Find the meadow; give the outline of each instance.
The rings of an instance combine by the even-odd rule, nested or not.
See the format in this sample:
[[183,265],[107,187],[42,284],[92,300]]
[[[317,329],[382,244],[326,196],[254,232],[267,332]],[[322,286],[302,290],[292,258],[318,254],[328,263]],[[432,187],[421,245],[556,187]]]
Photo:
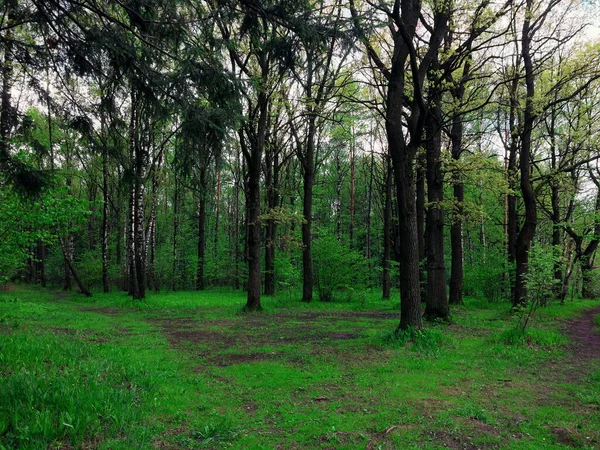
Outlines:
[[382,301],[379,292],[366,292],[339,302],[302,304],[294,295],[263,298],[263,312],[243,314],[244,292],[218,291],[151,294],[143,301],[133,301],[123,293],[97,294],[92,298],[29,287],[11,286],[0,294],[0,449],[140,449],[253,448],[488,449],[600,448],[600,348],[594,315],[600,312],[597,301],[575,300],[538,309],[524,334],[516,326],[518,320],[506,304],[467,298],[464,306],[452,309],[452,323],[427,324],[424,330],[395,335],[400,313],[398,301]]

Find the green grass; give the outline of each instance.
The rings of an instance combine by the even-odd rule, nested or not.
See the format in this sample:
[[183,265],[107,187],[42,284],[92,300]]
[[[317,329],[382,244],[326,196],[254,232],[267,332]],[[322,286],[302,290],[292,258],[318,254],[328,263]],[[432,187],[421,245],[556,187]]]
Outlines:
[[288,295],[263,299],[264,312],[242,315],[243,292],[219,291],[152,294],[143,302],[134,302],[122,293],[97,294],[92,298],[60,295],[39,289],[21,287],[10,292],[0,292],[0,449],[43,449],[76,448],[123,449],[270,448],[398,448],[433,449],[455,447],[534,449],[591,448],[600,446],[600,364],[596,361],[579,361],[572,356],[564,332],[565,321],[597,303],[578,300],[539,309],[524,334],[519,331],[507,305],[467,298],[466,305],[453,309],[452,324],[429,324],[425,330],[394,333],[398,320],[398,301],[381,301],[379,292],[366,292],[346,301],[305,304]]

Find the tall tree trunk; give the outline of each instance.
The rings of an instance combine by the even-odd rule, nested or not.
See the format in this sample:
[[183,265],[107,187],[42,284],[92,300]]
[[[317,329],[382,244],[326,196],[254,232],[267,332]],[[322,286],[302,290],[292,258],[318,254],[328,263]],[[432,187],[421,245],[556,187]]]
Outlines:
[[213,256],[216,262],[218,254],[219,236],[220,218],[222,188],[221,187],[221,171],[217,166],[217,180],[216,193],[217,195],[215,209],[216,207],[215,215],[214,238],[214,249]]
[[248,282],[247,286],[248,294],[245,310],[251,311],[260,310],[261,308],[260,296],[261,292],[261,264],[260,255],[261,251],[260,220],[260,162],[251,161],[248,168],[248,180],[246,186],[247,236]]
[[[247,165],[247,176],[245,185],[246,203],[247,240],[248,282],[247,286],[248,290],[247,302],[244,308],[247,311],[256,311],[262,309],[260,297],[262,280],[261,269],[261,231],[260,216],[261,212],[260,191],[261,165],[267,130],[268,111],[269,99],[267,93],[261,90],[258,94],[257,104],[258,110],[256,129],[251,132],[248,128],[246,133],[250,146],[245,145],[243,136],[241,142]],[[268,72],[267,66],[263,65],[263,76],[262,80],[266,83]]]
[[[204,274],[205,270],[205,262],[206,240],[205,232],[206,222],[206,203],[207,203],[205,190],[207,188],[205,180],[201,180],[201,190],[199,202],[198,217],[198,229],[197,262],[196,290],[205,290],[205,278]],[[204,172],[200,177],[206,178]]]
[[179,214],[180,202],[179,198],[180,194],[180,185],[178,176],[175,174],[173,212],[173,220],[172,257],[173,261],[172,265],[171,282],[171,288],[174,292],[178,289],[178,285],[177,281],[178,277],[178,245],[179,223]]
[[[447,320],[450,313],[446,291],[444,252],[444,210],[442,206],[443,198],[443,179],[441,167],[441,135],[442,113],[440,103],[442,94],[431,86],[431,108],[428,116],[426,152],[427,165],[426,172],[428,191],[428,206],[426,223],[427,251],[427,270],[428,274],[425,316],[428,320],[440,319]],[[437,64],[431,67],[437,70]]]
[[278,190],[278,175],[279,167],[278,154],[274,149],[270,149],[265,156],[265,164],[266,168],[265,181],[267,192],[267,204],[270,215],[266,225],[265,260],[265,288],[264,286],[265,295],[275,295],[275,243],[277,226],[276,221],[272,216],[273,213],[278,204],[279,199]]
[[[461,180],[461,175],[456,168],[452,175],[453,193],[453,197],[452,220],[450,232],[451,242],[451,272],[449,290],[449,304],[463,304],[464,257],[463,230],[464,198],[464,185]],[[463,128],[463,118],[461,114],[455,114],[453,118],[451,134],[451,155],[453,160],[458,162],[462,152]],[[461,86],[454,96],[456,101],[462,102],[464,89]]]
[[311,116],[309,120],[307,141],[302,163],[303,169],[303,215],[304,221],[302,225],[302,242],[303,246],[302,250],[303,272],[303,287],[302,302],[311,302],[313,299],[313,264],[311,251],[312,241],[312,216],[313,194],[313,187],[315,176],[315,140],[316,128],[315,117]]
[[[350,138],[352,139],[350,147],[350,213],[349,240],[350,247],[353,248],[354,246],[354,230],[355,208],[355,150],[354,135]],[[352,134],[354,134],[354,130],[352,126]]]
[[371,219],[372,199],[373,183],[374,179],[375,163],[375,155],[372,143],[371,144],[371,154],[369,174],[369,182],[367,194],[367,209],[365,217],[365,257],[367,260],[369,267],[369,279],[371,272]]
[[534,102],[535,93],[533,65],[530,48],[532,32],[530,28],[532,11],[532,0],[527,0],[521,41],[527,91],[525,109],[523,117],[523,129],[521,137],[520,176],[520,184],[525,210],[525,220],[517,237],[516,248],[516,267],[515,286],[513,300],[513,306],[523,305],[527,303],[526,277],[528,273],[529,251],[532,239],[535,233],[537,225],[537,208],[534,190],[531,181],[530,166],[533,124],[535,119]]
[[386,156],[386,161],[387,171],[385,181],[385,202],[384,207],[383,240],[383,291],[382,296],[384,300],[389,300],[391,293],[391,281],[390,277],[391,255],[391,250],[392,242],[391,238],[392,220],[392,179],[393,175],[390,158]]
[[[108,244],[109,234],[108,230],[109,224],[109,203],[108,180],[108,144],[106,140],[105,136],[102,145],[102,166],[103,188],[103,206],[102,229],[102,276],[103,292],[108,293],[110,289],[108,271]],[[104,122],[104,116],[102,116],[102,131],[104,132],[105,127]]]
[[425,205],[426,191],[425,187],[426,173],[426,162],[425,153],[419,152],[417,157],[416,180],[416,206],[417,240],[419,256],[419,275],[421,295],[423,301],[426,297],[427,293],[426,284],[426,278],[424,261],[426,256],[425,239]]
[[342,212],[341,203],[341,195],[343,182],[340,152],[338,148],[335,154],[336,170],[336,204],[335,208],[336,212],[336,237],[338,242],[341,242],[341,227],[342,217],[341,210]]
[[312,188],[314,181],[314,166],[313,155],[308,155],[307,151],[307,164],[304,169],[303,180],[303,214],[304,220],[302,224],[302,237],[303,287],[302,302],[311,302],[313,299],[313,264],[311,251],[312,241],[312,214],[313,192]]
[[9,140],[14,119],[14,113],[11,102],[11,93],[13,77],[13,28],[10,26],[12,21],[12,11],[17,5],[17,0],[6,0],[4,9],[6,30],[4,38],[1,44],[3,53],[3,62],[1,70],[2,78],[1,108],[0,113],[0,173],[7,169],[10,159],[9,144]]
[[237,155],[235,168],[236,170],[233,190],[234,226],[233,258],[234,260],[234,288],[239,291],[240,287],[240,279],[239,264],[240,256],[239,252],[240,240],[240,207],[239,196],[240,198],[239,189],[240,191],[239,155]]
[[139,297],[139,287],[137,275],[137,270],[136,266],[137,262],[136,253],[136,244],[135,225],[136,215],[135,211],[136,207],[136,194],[135,196],[136,183],[132,183],[129,202],[128,240],[128,279],[128,292],[134,299]]

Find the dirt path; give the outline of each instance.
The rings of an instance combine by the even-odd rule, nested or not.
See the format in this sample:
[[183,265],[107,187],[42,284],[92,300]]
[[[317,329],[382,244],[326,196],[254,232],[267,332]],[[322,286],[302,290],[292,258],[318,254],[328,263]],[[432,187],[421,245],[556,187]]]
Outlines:
[[581,360],[600,359],[600,335],[597,330],[597,327],[594,321],[595,317],[600,313],[600,305],[587,310],[580,316],[568,322],[567,333],[571,339],[574,352],[574,356]]

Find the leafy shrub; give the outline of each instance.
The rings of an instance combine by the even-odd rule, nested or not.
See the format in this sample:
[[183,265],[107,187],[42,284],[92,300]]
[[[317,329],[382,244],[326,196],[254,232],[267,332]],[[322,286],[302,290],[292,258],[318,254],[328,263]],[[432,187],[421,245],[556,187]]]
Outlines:
[[338,242],[336,238],[332,236],[326,236],[315,241],[313,245],[313,255],[315,267],[316,283],[319,294],[320,301],[333,301],[336,292],[343,291],[351,292],[358,287],[364,287],[367,273],[367,268],[363,256],[358,252],[350,249]]

